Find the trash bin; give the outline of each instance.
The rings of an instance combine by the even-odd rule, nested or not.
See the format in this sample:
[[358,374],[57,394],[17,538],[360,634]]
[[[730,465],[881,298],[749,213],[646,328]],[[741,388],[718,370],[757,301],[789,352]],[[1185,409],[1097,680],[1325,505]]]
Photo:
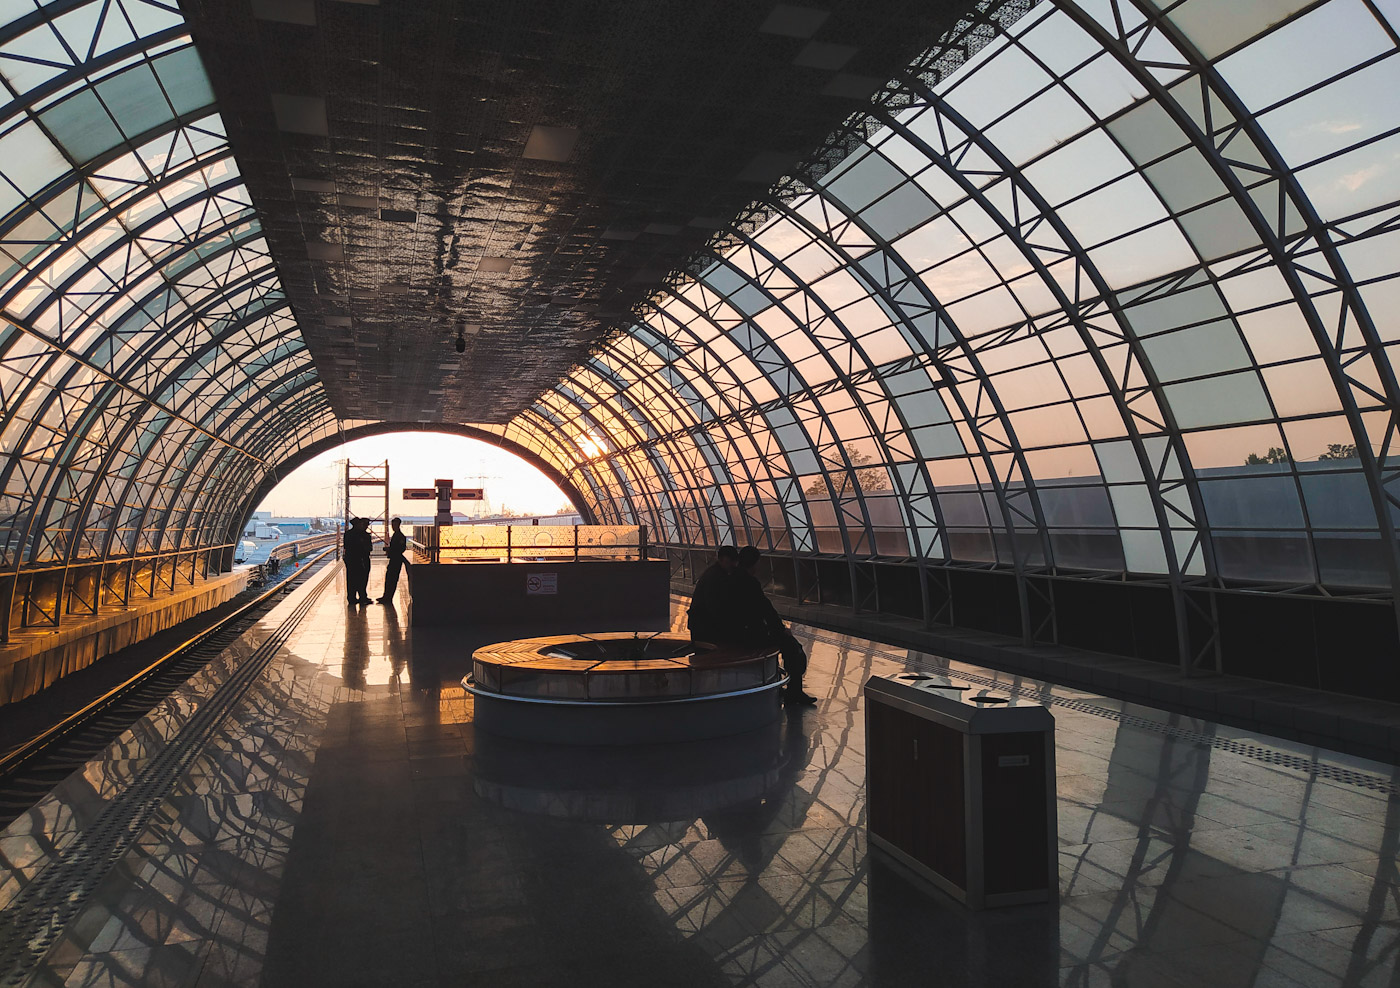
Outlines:
[[1044,705],[935,676],[909,672],[899,677],[872,677],[864,686],[867,739],[867,825],[871,845],[974,909],[1053,900],[1058,897],[1058,843],[1055,796],[1054,718]]

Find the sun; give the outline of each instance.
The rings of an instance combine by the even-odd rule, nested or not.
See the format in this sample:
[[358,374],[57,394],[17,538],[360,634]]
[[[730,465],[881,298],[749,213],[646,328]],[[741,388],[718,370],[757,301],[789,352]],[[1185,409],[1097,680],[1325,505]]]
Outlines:
[[586,459],[593,459],[611,452],[605,439],[593,433],[588,433],[576,437],[575,442]]

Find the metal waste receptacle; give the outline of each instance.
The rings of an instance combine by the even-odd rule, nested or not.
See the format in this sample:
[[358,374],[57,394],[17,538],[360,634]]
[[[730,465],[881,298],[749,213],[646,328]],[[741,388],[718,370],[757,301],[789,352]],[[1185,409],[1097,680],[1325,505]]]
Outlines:
[[955,678],[912,673],[899,677],[872,677],[864,686],[867,739],[867,806],[870,844],[974,909],[1054,900],[1058,895],[1058,860],[1053,717],[1045,705],[957,682]]

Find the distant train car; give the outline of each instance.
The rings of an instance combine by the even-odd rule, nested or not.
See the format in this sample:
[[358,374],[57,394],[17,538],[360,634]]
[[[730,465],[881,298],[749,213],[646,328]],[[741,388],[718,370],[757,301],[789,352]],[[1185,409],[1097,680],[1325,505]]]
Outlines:
[[250,555],[257,550],[257,544],[253,540],[240,540],[236,548],[234,562],[237,563],[244,563]]

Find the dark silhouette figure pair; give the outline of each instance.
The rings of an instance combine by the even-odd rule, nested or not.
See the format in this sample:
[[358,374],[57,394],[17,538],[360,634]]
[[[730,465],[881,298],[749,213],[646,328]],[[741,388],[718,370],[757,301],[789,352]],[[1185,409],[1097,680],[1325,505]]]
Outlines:
[[754,546],[745,546],[741,551],[726,545],[719,548],[716,562],[701,575],[695,586],[687,620],[688,628],[693,639],[717,644],[750,647],[778,647],[789,680],[784,697],[785,702],[806,705],[815,704],[817,700],[802,689],[808,656],[801,644],[791,634],[768,598],[754,572],[761,555]]
[[373,541],[368,529],[369,520],[361,517],[353,518],[343,537],[343,556],[346,575],[348,603],[370,603],[367,587],[370,570]]
[[[348,603],[372,603],[367,590],[373,543],[373,539],[368,530],[369,518],[354,518],[343,537],[343,553],[346,572]],[[407,540],[401,529],[401,519],[396,517],[391,520],[392,533],[384,549],[389,558],[382,595],[375,602],[392,606],[400,575],[407,565],[406,552]]]

